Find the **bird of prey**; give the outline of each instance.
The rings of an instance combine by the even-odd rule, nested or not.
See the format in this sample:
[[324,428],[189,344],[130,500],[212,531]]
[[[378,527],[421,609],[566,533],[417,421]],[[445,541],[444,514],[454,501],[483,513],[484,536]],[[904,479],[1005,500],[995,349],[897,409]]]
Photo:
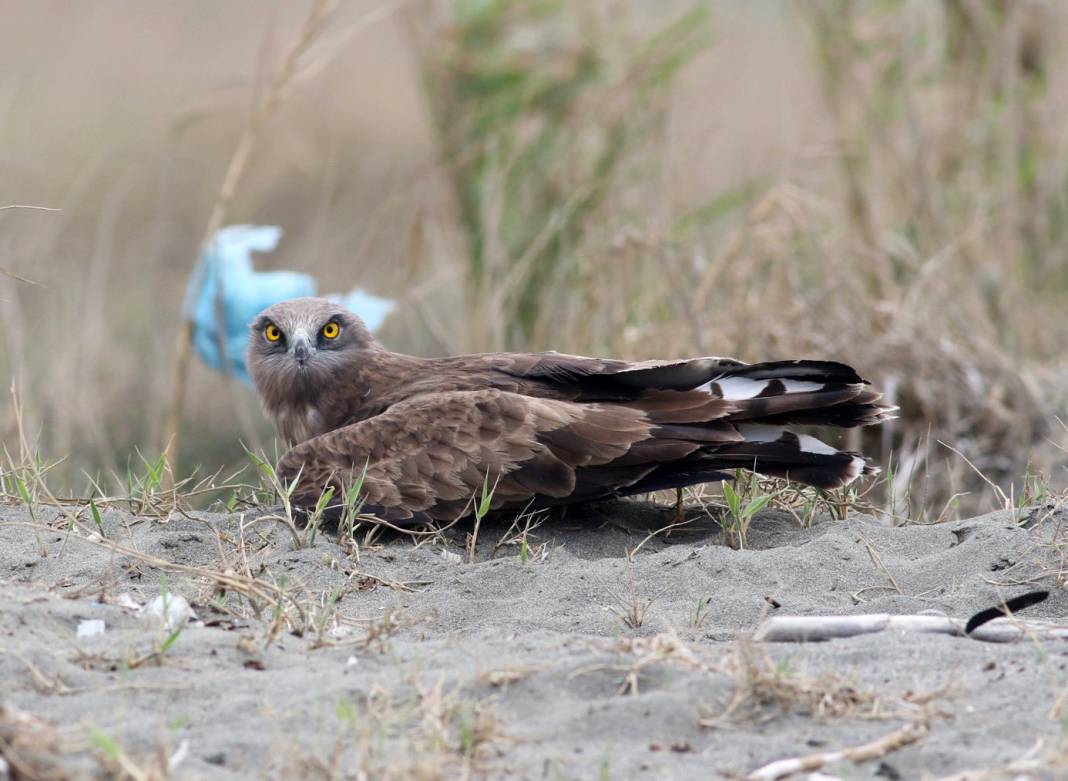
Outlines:
[[727,358],[632,362],[555,353],[492,353],[424,359],[388,351],[376,342],[358,316],[325,298],[298,298],[267,307],[252,323],[247,362],[263,406],[292,448],[278,461],[277,476],[296,485],[290,499],[297,507],[312,508],[329,486],[338,498],[361,476],[364,510],[394,524],[454,519],[471,511],[472,498],[487,484],[493,487],[492,510],[539,508],[638,494],[733,478],[732,470],[747,469],[823,488],[837,488],[878,470],[859,454],[839,451],[812,436],[792,431],[790,425],[847,427],[879,423],[893,412],[850,366],[830,361],[794,360],[747,364]]

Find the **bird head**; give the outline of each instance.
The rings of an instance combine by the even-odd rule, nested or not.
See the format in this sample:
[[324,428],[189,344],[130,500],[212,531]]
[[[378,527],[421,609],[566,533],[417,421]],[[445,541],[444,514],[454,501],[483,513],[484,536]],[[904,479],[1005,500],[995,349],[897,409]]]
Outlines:
[[347,365],[358,359],[359,351],[375,347],[375,342],[359,317],[338,304],[322,298],[298,298],[281,302],[266,309],[257,316],[251,325],[251,336],[247,350],[247,364],[258,391],[268,402],[294,396],[313,397],[332,382]]

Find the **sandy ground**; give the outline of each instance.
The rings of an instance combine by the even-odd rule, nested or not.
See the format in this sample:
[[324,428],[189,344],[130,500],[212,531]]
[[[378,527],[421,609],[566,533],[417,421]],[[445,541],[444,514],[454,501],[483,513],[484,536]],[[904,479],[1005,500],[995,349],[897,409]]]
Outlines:
[[[26,509],[0,505],[0,752],[16,770],[34,768],[40,778],[111,777],[119,769],[141,778],[364,778],[695,779],[740,777],[774,760],[862,744],[916,722],[928,726],[915,742],[864,763],[837,762],[822,769],[833,778],[933,779],[977,768],[996,772],[967,778],[1051,778],[1060,758],[1067,645],[1057,642],[986,643],[963,637],[890,632],[820,643],[751,644],[744,640],[766,615],[940,612],[961,618],[1039,585],[1053,593],[1027,617],[1068,617],[1068,595],[1061,588],[1060,513],[1035,511],[1015,520],[1005,512],[941,525],[891,528],[863,515],[802,528],[792,516],[772,510],[755,519],[747,551],[723,547],[717,527],[707,522],[648,540],[632,557],[627,552],[672,518],[662,509],[628,502],[549,522],[530,534],[527,549],[505,543],[506,524],[484,522],[474,563],[468,563],[461,532],[419,543],[393,535],[355,553],[325,534],[301,550],[279,524],[205,513],[160,522],[106,510],[102,532],[120,550],[80,533],[66,534],[59,514],[38,509],[37,518],[59,529],[34,532]],[[162,589],[188,599],[199,617],[175,635],[136,606],[151,602]],[[1046,769],[998,774],[1021,757]],[[104,621],[102,634],[80,635],[92,620]],[[643,612],[640,628],[625,621],[631,611]]]

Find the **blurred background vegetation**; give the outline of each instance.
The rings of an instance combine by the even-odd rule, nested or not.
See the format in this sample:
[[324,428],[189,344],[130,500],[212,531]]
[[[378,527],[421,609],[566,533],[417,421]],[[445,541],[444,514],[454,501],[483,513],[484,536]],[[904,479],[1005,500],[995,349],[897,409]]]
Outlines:
[[[280,225],[284,241],[259,267],[306,270],[328,291],[360,286],[400,302],[380,336],[390,348],[426,354],[497,349],[547,350],[641,358],[715,354],[750,360],[823,356],[853,363],[903,408],[899,422],[841,440],[892,464],[893,481],[879,489],[892,512],[928,518],[989,507],[989,487],[950,446],[1015,497],[1036,489],[1029,473],[1064,483],[1068,383],[1068,5],[1030,0],[855,1],[427,0],[267,3],[256,0],[70,4],[57,0],[5,0],[0,15],[0,204],[38,204],[62,211],[0,210],[0,411],[4,445],[18,445],[13,386],[22,402],[22,426],[73,493],[161,450],[185,285],[239,142],[253,128],[247,164],[226,205],[226,221]],[[249,390],[195,363],[190,373],[176,469],[180,474],[244,461],[240,443],[269,443],[273,435]],[[279,71],[291,66],[285,89],[272,93]]]

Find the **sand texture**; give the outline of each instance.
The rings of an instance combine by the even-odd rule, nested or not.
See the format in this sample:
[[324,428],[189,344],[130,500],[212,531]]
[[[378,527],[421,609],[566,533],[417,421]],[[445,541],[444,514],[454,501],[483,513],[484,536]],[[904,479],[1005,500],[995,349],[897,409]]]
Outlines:
[[[892,631],[819,643],[753,643],[746,640],[765,616],[939,612],[961,618],[1034,588],[1050,589],[1050,599],[1025,611],[1026,618],[1068,618],[1068,596],[1061,587],[1060,511],[1002,512],[940,525],[891,528],[863,515],[802,528],[790,514],[769,510],[755,519],[746,551],[723,546],[718,528],[707,521],[638,543],[673,519],[664,509],[627,502],[547,522],[528,536],[528,544],[503,543],[508,523],[484,521],[473,564],[464,548],[463,527],[418,543],[394,534],[353,552],[325,534],[299,550],[285,527],[245,516],[198,513],[161,522],[110,510],[103,512],[103,540],[65,529],[62,514],[0,505],[0,750],[12,778],[312,778],[698,779],[743,777],[771,761],[864,744],[913,725],[906,743],[866,762],[838,761],[821,768],[826,778],[937,779],[970,770],[992,771],[966,778],[1046,778],[1060,765],[1067,646],[1061,640],[993,644],[968,638]],[[142,608],[162,592],[189,600],[198,617],[176,633]]]

